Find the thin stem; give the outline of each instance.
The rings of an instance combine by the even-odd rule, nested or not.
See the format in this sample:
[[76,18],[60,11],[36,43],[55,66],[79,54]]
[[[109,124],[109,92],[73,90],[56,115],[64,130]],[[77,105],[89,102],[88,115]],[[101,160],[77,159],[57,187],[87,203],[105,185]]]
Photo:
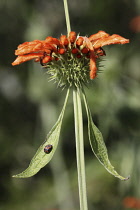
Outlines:
[[67,31],[69,35],[70,30],[71,32],[70,20],[69,16],[68,5],[67,0],[63,0],[64,4],[65,15],[66,21]]
[[[80,95],[80,91],[78,87],[76,90],[73,90],[73,96],[74,110],[75,126],[76,144],[76,153],[77,161],[78,179],[79,192],[80,206],[80,210],[88,210],[87,203],[86,183],[85,170],[84,151],[84,147],[83,132],[83,124],[82,111]],[[67,29],[67,33],[69,34],[71,30],[69,14],[67,0],[63,0],[64,4],[65,13]]]
[[88,210],[87,203],[86,183],[85,170],[84,152],[84,148],[83,133],[83,124],[82,111],[80,95],[80,91],[78,88],[77,90],[73,90],[73,94],[74,110],[75,126],[76,144],[76,151],[77,161],[78,179],[79,192],[80,206],[80,210]]

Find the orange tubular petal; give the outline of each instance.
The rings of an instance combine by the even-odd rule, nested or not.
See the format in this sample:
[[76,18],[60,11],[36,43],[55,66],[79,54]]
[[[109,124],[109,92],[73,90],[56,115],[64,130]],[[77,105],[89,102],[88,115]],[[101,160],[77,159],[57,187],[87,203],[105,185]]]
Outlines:
[[41,50],[42,51],[50,50],[56,52],[57,52],[57,48],[52,44],[48,43],[45,43],[44,41],[43,46]]
[[22,44],[20,44],[15,52],[16,55],[20,55],[27,54],[23,52],[27,52],[26,51],[29,47],[30,49],[35,48],[33,47],[40,43],[42,43],[42,41],[36,40],[29,42],[25,42]]
[[76,40],[76,45],[81,46],[83,44],[84,38],[82,37],[78,37],[77,42]]
[[90,54],[90,79],[94,79],[97,75],[97,71],[96,62],[96,58],[94,54],[94,51],[91,51]]
[[55,45],[59,46],[60,44],[59,40],[56,38],[54,38],[50,36],[46,38],[44,42],[47,43],[51,44],[55,44]]
[[29,43],[24,46],[23,46],[19,48],[15,51],[15,55],[23,55],[35,52],[43,52],[47,50],[53,51],[56,52],[57,50],[55,46],[53,46],[53,44],[46,43],[42,41],[43,42],[38,43],[40,42],[32,44]]
[[44,51],[46,54],[50,54],[51,52],[52,51],[48,49],[44,49]]
[[42,60],[41,62],[44,64],[49,62],[52,61],[52,57],[50,56],[45,56]]
[[62,55],[63,54],[65,54],[66,50],[64,48],[60,48],[58,51],[58,53]]
[[52,40],[52,44],[56,44],[58,47],[60,45],[60,41],[56,38],[53,38]]
[[39,58],[44,55],[41,53],[33,53],[31,54],[18,56],[14,62],[12,63],[13,67],[14,65],[18,65],[24,62],[34,59],[39,57]]
[[60,38],[60,44],[66,46],[70,43],[69,42],[68,39],[66,35],[61,35]]
[[124,44],[129,43],[129,39],[126,39],[120,36],[121,35],[114,34],[113,35],[106,38],[103,38],[102,40],[102,38],[96,41],[93,46],[94,48],[95,49],[96,49],[103,46],[113,44]]
[[89,50],[94,51],[93,45],[92,44],[90,40],[86,37],[84,37],[84,41],[86,45],[86,46]]
[[23,44],[18,46],[18,48],[15,52],[15,55],[22,55],[27,54],[32,52],[36,52],[34,51],[38,50],[42,48],[42,42],[38,42],[32,41],[34,42],[26,42],[26,45],[24,42]]
[[[43,45],[42,43],[39,43],[35,45],[32,49],[33,53],[34,52],[38,51],[42,49]],[[31,49],[30,47],[29,49]]]
[[19,45],[18,48],[19,49],[21,49],[25,47],[26,46],[30,45],[34,45],[38,43],[42,43],[41,42],[40,40],[36,40],[29,42],[25,42]]
[[94,53],[94,49],[90,40],[86,37],[85,36],[84,40],[88,49],[90,50],[90,79],[94,79],[97,75],[96,71],[97,72],[96,62],[96,58]]
[[72,31],[69,33],[69,39],[71,43],[74,43],[76,39],[77,35],[76,36],[76,32]]
[[90,36],[89,39],[91,41],[93,41],[97,39],[104,38],[109,36],[109,34],[103,31],[99,31],[99,32]]
[[54,38],[52,36],[48,36],[47,38],[46,36],[45,42],[49,42]]

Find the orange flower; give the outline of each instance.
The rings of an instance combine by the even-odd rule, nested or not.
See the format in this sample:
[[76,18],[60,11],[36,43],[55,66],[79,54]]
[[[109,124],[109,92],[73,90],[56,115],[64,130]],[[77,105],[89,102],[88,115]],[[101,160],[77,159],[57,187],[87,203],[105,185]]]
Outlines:
[[125,199],[124,197],[123,203],[124,207],[129,208],[140,209],[140,199],[138,199],[134,197],[126,197]]
[[68,36],[64,35],[60,35],[60,39],[57,39],[52,37],[48,37],[44,40],[40,41],[41,40],[36,40],[29,42],[23,42],[25,43],[19,45],[14,54],[18,56],[16,59],[12,64],[13,65],[19,65],[19,64],[33,59],[37,62],[39,61],[41,64],[47,67],[48,64],[52,64],[57,61],[59,62],[61,59],[65,59],[66,62],[69,62],[71,56],[72,60],[74,55],[79,61],[83,58],[87,61],[88,58],[89,62],[90,79],[94,79],[97,75],[97,71],[96,60],[101,57],[99,56],[104,56],[105,52],[102,48],[103,46],[113,44],[122,44],[129,43],[129,39],[126,39],[116,34],[110,35],[103,31],[99,31],[98,33],[94,34],[89,37],[77,36],[76,32],[72,31],[73,32],[70,32]]

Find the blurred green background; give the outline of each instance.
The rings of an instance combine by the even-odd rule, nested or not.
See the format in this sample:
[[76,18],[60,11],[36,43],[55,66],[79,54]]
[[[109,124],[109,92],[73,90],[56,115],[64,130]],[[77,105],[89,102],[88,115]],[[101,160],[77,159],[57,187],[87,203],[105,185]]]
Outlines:
[[[74,125],[72,101],[72,96],[69,100],[65,115],[58,149],[51,162],[36,175],[34,177],[26,179],[14,179],[11,175],[21,172],[26,169],[32,157],[57,119],[61,110],[66,92],[59,89],[56,85],[48,81],[47,75],[43,73],[41,66],[31,61],[19,66],[12,67],[11,64],[15,58],[14,51],[20,43],[37,39],[44,39],[48,36],[53,36],[57,38],[62,34],[67,34],[66,29],[63,5],[63,1],[57,0],[0,0],[0,101],[0,210],[79,210],[75,149]],[[88,141],[87,132],[87,121],[86,114],[84,114],[84,126],[86,165],[87,186],[89,210],[101,210],[105,209],[118,210],[126,209],[122,204],[123,199],[129,195],[140,199],[140,89],[140,21],[134,18],[140,14],[140,0],[101,0],[97,1],[93,0],[79,0],[69,1],[69,9],[71,21],[71,29],[82,35],[90,35],[102,30],[111,34],[115,33],[130,39],[130,44],[122,45],[117,45],[104,47],[107,55],[102,63],[103,64],[102,71],[91,87],[86,89],[86,93],[93,116],[93,120],[102,132],[109,152],[110,159],[115,168],[121,175],[126,176],[131,175],[130,180],[123,182],[112,176],[103,168],[93,155]]]

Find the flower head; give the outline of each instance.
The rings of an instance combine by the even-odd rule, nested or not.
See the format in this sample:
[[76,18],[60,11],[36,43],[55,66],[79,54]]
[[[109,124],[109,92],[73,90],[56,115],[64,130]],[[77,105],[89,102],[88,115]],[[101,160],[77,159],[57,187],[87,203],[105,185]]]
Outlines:
[[49,74],[51,74],[51,78],[58,82],[59,86],[74,86],[78,87],[88,83],[90,80],[94,79],[97,75],[97,62],[101,56],[105,56],[105,52],[102,48],[103,46],[113,44],[122,44],[129,43],[129,39],[126,39],[116,34],[110,35],[103,31],[99,31],[98,33],[94,34],[89,37],[85,37],[77,35],[75,31],[71,31],[68,35],[61,35],[59,39],[54,38],[49,36],[45,40],[39,41],[41,40],[36,40],[29,42],[25,42],[19,45],[14,54],[18,56],[12,65],[18,65],[22,63],[33,59],[37,62],[40,62],[41,65],[47,68]]

